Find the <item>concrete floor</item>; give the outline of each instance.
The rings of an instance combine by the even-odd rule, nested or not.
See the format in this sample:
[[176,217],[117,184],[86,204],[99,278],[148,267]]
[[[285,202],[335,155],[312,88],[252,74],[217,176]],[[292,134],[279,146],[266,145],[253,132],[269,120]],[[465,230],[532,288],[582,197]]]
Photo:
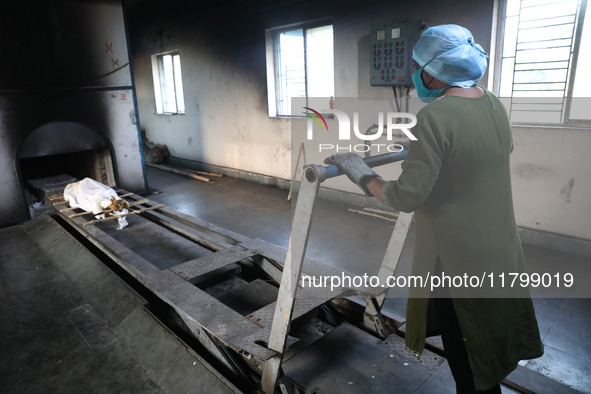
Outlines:
[[[128,384],[143,392],[150,393],[161,392],[156,384],[119,342],[116,334],[85,298],[73,288],[71,281],[47,258],[39,251],[38,247],[19,226],[0,230],[2,249],[0,253],[0,300],[0,314],[2,322],[0,326],[0,344],[2,349],[0,359],[0,392],[9,393],[76,392],[94,392],[98,388],[103,392],[114,392]],[[100,280],[101,276],[97,274],[96,279]]]
[[[226,177],[208,184],[153,168],[148,168],[149,185],[156,191],[149,198],[180,211],[252,238],[259,238],[287,248],[289,238],[292,203],[287,200],[288,191],[273,187],[246,182],[235,178]],[[545,355],[537,360],[522,361],[521,365],[563,385],[562,389],[571,388],[580,392],[591,393],[591,324],[591,298],[533,298],[541,334],[545,345]],[[391,222],[349,211],[350,206],[332,201],[318,200],[307,252],[308,256],[328,264],[360,274],[366,272],[370,275],[377,272],[393,227]],[[559,266],[563,270],[572,272],[575,278],[587,278],[589,259],[524,245],[526,263],[530,272],[535,272],[536,267]],[[414,232],[411,228],[397,271],[397,275],[409,273],[414,243]],[[394,297],[387,300],[385,308],[390,315],[401,317],[405,316],[406,303],[405,294],[394,293]],[[546,392],[557,392],[559,385]]]
[[83,245],[77,241],[49,216],[45,215],[20,225],[0,229],[0,393],[180,393],[203,392],[215,394],[229,394],[239,392],[199,355],[180,341],[178,337],[153,316],[152,306]]
[[[124,304],[110,286],[120,287],[105,270],[94,265],[85,271],[89,278],[84,279],[86,286],[74,288],[69,278],[82,272],[77,265],[56,268],[57,261],[36,260],[35,247],[20,230],[0,229],[3,245],[12,245],[12,249],[0,247],[0,347],[0,392],[204,392],[198,389],[186,391],[177,386],[175,390],[155,372],[159,364],[167,363],[167,371],[178,370],[180,375],[187,376],[187,366],[195,367],[196,354],[184,354],[179,367],[168,368],[178,361],[178,353],[173,353],[169,335],[156,342],[151,358],[139,360],[133,346],[140,348],[161,329],[143,310],[143,301],[134,297]],[[149,198],[185,213],[252,238],[259,238],[287,248],[289,237],[292,205],[287,199],[287,191],[226,177],[209,184],[148,167],[149,183],[154,192]],[[554,393],[591,392],[591,341],[588,327],[591,322],[591,302],[590,298],[570,299],[535,298],[534,303],[546,351],[542,358],[523,363],[519,372],[522,379],[530,379],[536,393]],[[393,227],[391,222],[349,211],[349,206],[333,202],[318,200],[307,256],[358,274],[377,272]],[[524,246],[528,267],[558,265],[584,277],[587,260],[542,249]],[[405,294],[395,292],[385,304],[387,313],[401,319],[405,314]],[[414,234],[411,230],[396,274],[408,274],[414,243]],[[152,327],[144,333],[131,332],[129,327]],[[129,345],[123,346],[120,336],[127,332]],[[105,299],[96,298],[96,294],[110,296]],[[511,389],[503,388],[503,393],[512,393]],[[128,310],[124,313],[119,310],[126,305]],[[144,322],[136,325],[132,320]]]

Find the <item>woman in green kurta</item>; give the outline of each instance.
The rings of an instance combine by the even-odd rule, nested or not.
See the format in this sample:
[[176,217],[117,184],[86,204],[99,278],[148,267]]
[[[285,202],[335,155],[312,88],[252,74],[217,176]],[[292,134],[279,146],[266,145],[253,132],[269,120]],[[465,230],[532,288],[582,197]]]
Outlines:
[[[413,275],[484,276],[497,279],[500,273],[525,273],[522,249],[515,222],[512,199],[509,157],[513,147],[510,125],[503,106],[493,94],[475,85],[486,69],[486,55],[467,30],[457,25],[444,25],[427,29],[413,50],[413,59],[420,67],[412,78],[419,97],[429,104],[417,114],[417,125],[411,130],[417,139],[411,143],[399,180],[386,182],[364,164],[359,156],[352,154],[333,155],[326,161],[338,166],[369,195],[373,195],[400,211],[415,213],[416,242],[413,261]],[[422,352],[427,334],[439,328],[459,393],[478,392],[501,393],[499,382],[515,368],[519,360],[540,357],[544,351],[528,289],[517,288],[510,294],[498,282],[479,292],[452,286],[445,291],[431,295],[430,289],[411,288],[407,308],[406,343],[409,350],[418,356]]]

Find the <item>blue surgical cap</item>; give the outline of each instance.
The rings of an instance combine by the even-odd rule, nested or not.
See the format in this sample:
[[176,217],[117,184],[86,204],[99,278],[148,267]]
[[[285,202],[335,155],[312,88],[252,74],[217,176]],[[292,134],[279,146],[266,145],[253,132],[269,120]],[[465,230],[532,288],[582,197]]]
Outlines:
[[470,31],[463,27],[456,25],[451,24],[431,27],[424,32],[413,49],[413,60],[419,64],[428,73],[434,77],[450,85],[464,87],[471,87],[481,79],[486,69],[488,55],[480,45],[476,44]]

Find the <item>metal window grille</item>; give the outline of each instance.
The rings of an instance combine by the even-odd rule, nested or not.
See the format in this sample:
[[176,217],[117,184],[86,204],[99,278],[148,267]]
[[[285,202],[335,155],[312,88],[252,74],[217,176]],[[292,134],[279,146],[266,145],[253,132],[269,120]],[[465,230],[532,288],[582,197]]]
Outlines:
[[291,101],[293,97],[303,97],[307,100],[310,94],[316,97],[329,97],[334,96],[334,71],[332,29],[332,25],[306,28],[296,28],[288,30],[276,31],[274,41],[277,114],[283,116],[292,116]]
[[158,77],[158,85],[159,89],[156,90],[156,99],[160,101],[157,106],[158,113],[173,114],[181,114],[185,113],[185,109],[182,82],[180,59],[180,55],[176,53],[157,55]]
[[576,34],[577,24],[582,22],[580,17],[581,0],[507,0],[501,72],[500,97],[511,97],[510,111],[511,121],[517,123],[533,122],[538,123],[559,123],[564,121],[569,97],[569,81],[572,76],[573,55],[576,47]]
[[277,58],[277,85],[278,113],[281,115],[291,115],[291,97],[306,97],[306,67],[305,44],[305,37],[303,28],[289,31],[278,33]]

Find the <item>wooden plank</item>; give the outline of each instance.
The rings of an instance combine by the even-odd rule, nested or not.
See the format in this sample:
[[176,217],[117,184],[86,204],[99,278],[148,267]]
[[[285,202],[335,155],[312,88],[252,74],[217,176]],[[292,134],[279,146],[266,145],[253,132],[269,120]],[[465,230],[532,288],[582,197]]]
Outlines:
[[212,181],[210,179],[199,175],[193,174],[187,171],[157,164],[151,163],[146,163],[146,165],[166,171],[167,171],[181,175],[187,176],[197,180],[203,181],[208,183]]
[[390,221],[392,222],[396,222],[396,219],[386,217],[378,214],[350,208],[349,207],[348,211],[365,215],[378,218],[384,220]]
[[[145,199],[142,200],[134,202],[128,204],[130,208],[131,207],[148,203],[149,200]],[[94,214],[93,213],[89,211],[85,211],[85,212],[69,215],[70,218],[82,216],[90,214]],[[116,211],[114,209],[110,209],[104,211],[98,214],[104,214],[114,212]],[[119,215],[117,216],[121,216],[123,215]]]
[[222,178],[224,175],[217,173],[208,172],[195,170],[188,169],[187,171],[201,175],[209,176],[213,177]]
[[[118,196],[120,198],[122,198],[131,196],[135,193],[127,193],[123,194]],[[122,191],[124,190],[121,190],[118,192]]]
[[365,211],[366,211],[379,214],[384,215],[395,217],[399,217],[399,213],[397,212],[386,211],[378,209],[368,208],[366,207],[362,209]]
[[[51,202],[55,200],[64,199],[63,195],[53,195],[55,196],[50,196],[46,198]],[[127,193],[123,195],[119,195],[120,198],[126,197],[134,194],[132,193]],[[115,193],[119,193],[126,190],[121,189],[117,189]]]
[[91,224],[95,224],[95,223],[108,221],[115,220],[120,218],[142,213],[151,210],[158,209],[164,207],[164,204],[159,204],[159,205],[138,210],[133,210],[133,211],[123,215],[115,215],[102,219],[97,219],[82,223],[82,226],[86,226]]
[[47,197],[48,200],[51,201],[61,199],[63,199],[63,195],[55,195]]
[[[79,209],[79,207],[67,207],[69,208],[60,209],[59,211],[60,213],[65,212],[71,211],[77,209]],[[119,195],[119,198],[127,197],[131,196],[135,196],[135,194],[133,193],[125,193],[127,194]],[[65,202],[51,202],[51,203],[55,208],[55,205],[67,203],[67,201],[63,201]],[[130,206],[138,205],[135,201],[131,203],[130,202]],[[145,202],[149,202],[149,200],[145,199]],[[84,214],[80,214],[81,217]]]

